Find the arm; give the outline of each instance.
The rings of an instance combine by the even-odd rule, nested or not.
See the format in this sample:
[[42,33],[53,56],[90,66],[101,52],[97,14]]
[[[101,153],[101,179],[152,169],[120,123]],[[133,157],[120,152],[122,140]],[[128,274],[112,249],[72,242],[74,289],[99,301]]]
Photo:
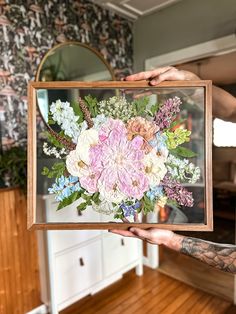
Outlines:
[[151,228],[147,230],[136,228],[130,228],[130,231],[118,230],[112,230],[113,233],[119,234],[125,236],[132,237],[136,237],[140,239],[145,240],[152,244],[162,244],[169,248],[173,250],[184,254],[192,257],[211,266],[223,271],[232,273],[236,273],[236,245],[220,244],[215,243],[206,241],[199,239],[182,236],[176,234],[171,231],[166,230],[162,230],[155,228]]
[[[163,81],[167,80],[171,81],[172,80],[201,80],[198,76],[193,73],[189,72],[190,71],[179,70],[173,67],[164,67],[160,68],[150,71],[142,72],[126,77],[126,80],[130,81],[137,80],[149,80],[151,85],[156,85]],[[213,115],[221,119],[229,121],[236,122],[236,98],[230,94],[219,87],[213,86]]]

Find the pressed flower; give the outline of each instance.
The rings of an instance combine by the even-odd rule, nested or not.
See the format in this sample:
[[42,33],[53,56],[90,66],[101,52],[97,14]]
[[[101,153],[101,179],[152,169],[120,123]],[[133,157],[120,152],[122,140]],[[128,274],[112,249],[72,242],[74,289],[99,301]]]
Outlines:
[[185,188],[178,182],[167,175],[163,180],[162,183],[165,193],[169,199],[171,199],[177,201],[177,203],[184,206],[191,207],[193,206],[193,199],[192,192],[190,192]]
[[165,102],[160,108],[156,114],[154,120],[156,121],[155,122],[160,129],[161,130],[168,128],[169,128],[172,122],[175,118],[177,114],[180,110],[181,101],[179,97],[175,97],[167,100]]
[[96,129],[92,128],[90,129],[82,131],[78,139],[77,145],[76,148],[76,152],[80,159],[87,165],[89,165],[89,153],[90,147],[95,146],[98,142],[98,132]]
[[163,197],[163,187],[161,186],[155,186],[151,188],[146,194],[148,198],[152,201],[156,200],[162,197]]
[[160,132],[157,132],[154,137],[149,143],[156,151],[157,155],[165,161],[166,161],[167,157],[168,157],[169,151],[166,144],[167,136],[164,134]]
[[172,155],[169,155],[168,160],[167,158],[166,166],[171,177],[179,182],[186,183],[195,183],[200,177],[200,168],[196,166],[192,163],[190,163],[188,159],[180,159]]
[[98,103],[98,110],[100,114],[104,114],[107,117],[118,119],[125,122],[132,117],[134,117],[136,114],[135,110],[132,104],[128,103],[125,97],[121,96],[114,96],[106,100],[104,100]]
[[143,194],[148,188],[148,181],[144,171],[144,166],[143,161],[144,153],[141,148],[143,144],[143,139],[139,136],[135,137],[132,141],[128,141],[125,125],[119,120],[110,119],[101,129],[99,133],[99,144],[90,148],[90,154],[91,166],[94,171],[102,173],[99,179],[100,184],[105,187],[106,191],[111,191],[116,186],[119,191],[129,197],[133,197],[138,199],[142,198]]
[[66,159],[66,166],[69,173],[74,176],[80,177],[88,175],[89,171],[88,165],[85,164],[81,159],[76,150],[74,150],[70,152]]
[[81,131],[79,126],[77,122],[79,118],[80,117],[75,115],[72,107],[71,107],[69,102],[62,102],[61,100],[57,100],[57,101],[52,103],[50,107],[50,111],[52,115],[53,120],[64,130],[65,135],[71,137],[73,142],[76,143],[79,135]]
[[159,185],[161,180],[163,179],[167,171],[167,170],[164,163],[164,159],[157,155],[157,154],[154,148],[152,151],[144,156],[144,162],[145,170],[144,170],[148,179],[149,184],[151,187]]
[[166,143],[168,148],[170,149],[174,149],[178,146],[185,142],[189,142],[190,140],[191,131],[185,129],[178,128],[172,132],[167,130],[165,133],[167,139]]
[[73,193],[81,190],[81,187],[77,177],[73,176],[65,177],[66,176],[62,176],[58,178],[57,178],[55,182],[52,186],[52,187],[48,189],[48,192],[51,194],[56,194],[55,197],[55,198],[57,201],[61,201],[66,198],[70,196]]
[[148,142],[153,139],[155,134],[159,129],[159,128],[153,121],[149,121],[142,117],[134,117],[127,122],[127,135],[129,140],[132,140],[135,136],[139,135],[144,138],[144,148],[147,152],[151,150],[152,148]]
[[136,216],[135,215],[137,212],[137,208],[138,210],[141,206],[141,203],[138,201],[137,200],[134,204],[130,204],[130,205],[123,203],[120,205],[121,210],[122,209],[124,217]]

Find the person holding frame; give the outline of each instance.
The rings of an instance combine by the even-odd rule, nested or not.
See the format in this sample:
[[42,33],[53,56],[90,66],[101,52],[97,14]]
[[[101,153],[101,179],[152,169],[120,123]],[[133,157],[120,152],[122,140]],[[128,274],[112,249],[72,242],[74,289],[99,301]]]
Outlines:
[[[169,230],[164,230],[157,228],[150,228],[145,230],[140,228],[132,227],[127,230],[123,230],[113,229],[108,231],[113,233],[128,237],[133,237],[138,238],[152,244],[163,245],[171,249],[189,256],[207,264],[217,269],[227,272],[236,274],[236,245],[230,244],[221,244],[176,234]],[[153,70],[134,74],[126,77],[125,80],[130,81],[148,80],[150,85],[154,86],[164,81],[189,80],[200,80],[200,78],[192,72],[180,70],[171,66],[167,66]],[[217,86],[213,86],[213,91],[212,95],[213,99],[213,114],[214,116],[227,121],[236,122],[236,98],[227,92]]]

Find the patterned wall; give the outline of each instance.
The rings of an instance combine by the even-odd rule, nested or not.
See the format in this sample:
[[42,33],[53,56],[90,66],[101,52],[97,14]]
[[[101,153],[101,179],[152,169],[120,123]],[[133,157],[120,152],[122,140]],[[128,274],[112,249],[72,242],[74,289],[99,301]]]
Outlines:
[[101,52],[115,70],[117,77],[131,72],[132,66],[132,23],[86,0],[16,0],[0,1],[0,117],[2,140],[3,144],[9,145],[15,142],[24,143],[26,138],[27,100],[27,85],[28,81],[34,79],[37,68],[44,54],[54,45],[69,40],[76,40],[88,44]]

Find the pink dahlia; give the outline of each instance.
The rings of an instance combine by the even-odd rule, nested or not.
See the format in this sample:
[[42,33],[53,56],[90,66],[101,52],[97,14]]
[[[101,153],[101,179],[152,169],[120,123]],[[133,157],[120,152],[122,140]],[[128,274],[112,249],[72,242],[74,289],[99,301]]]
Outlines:
[[98,180],[108,191],[117,189],[128,197],[140,199],[143,197],[144,192],[148,190],[148,180],[145,174],[143,161],[144,155],[144,151],[142,150],[143,140],[142,136],[136,136],[130,142],[127,138],[127,132],[124,123],[118,120],[109,119],[107,123],[102,127],[99,133],[99,144],[90,148],[90,161],[91,168],[94,173],[100,173],[100,176]]

